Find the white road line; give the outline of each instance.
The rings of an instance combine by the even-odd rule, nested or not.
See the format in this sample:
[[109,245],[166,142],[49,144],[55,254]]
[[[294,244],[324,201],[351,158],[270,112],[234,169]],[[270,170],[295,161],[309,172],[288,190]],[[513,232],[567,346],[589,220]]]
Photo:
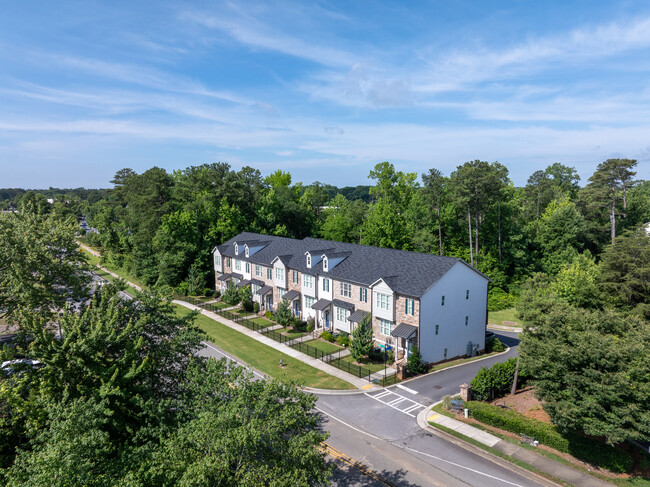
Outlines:
[[417,404],[413,406],[404,410],[404,412],[409,413],[417,409],[425,407],[419,404]]
[[[363,393],[367,396],[383,404],[407,415],[411,417],[415,417],[416,416],[409,411],[415,406],[424,408],[427,407],[410,399],[395,393],[390,392],[393,395],[398,396],[398,399],[392,400],[391,402],[387,402],[383,401],[380,397],[384,397],[388,394],[383,393],[374,396],[367,393]],[[412,406],[408,406],[406,409],[402,409],[394,405],[404,400],[408,401],[414,405]]]
[[396,387],[406,391],[412,394],[418,394],[418,391],[416,391],[400,384],[397,384]]
[[464,466],[427,453],[404,446],[401,447],[408,450],[443,462],[475,473],[481,475],[494,479],[513,486],[518,487],[526,487],[522,485],[514,483],[498,477]]
[[[424,452],[407,447],[401,444],[397,445],[397,444],[384,439],[349,424],[327,412],[315,406],[316,410],[333,419],[353,430],[377,440],[386,441],[390,444],[431,458],[454,466],[463,469],[468,470],[474,473],[494,479],[516,487],[525,487],[525,486],[508,481],[495,476],[461,465]],[[431,465],[436,468],[440,468],[433,465]]]
[[385,391],[373,397],[378,399],[385,396],[393,394],[391,391]]

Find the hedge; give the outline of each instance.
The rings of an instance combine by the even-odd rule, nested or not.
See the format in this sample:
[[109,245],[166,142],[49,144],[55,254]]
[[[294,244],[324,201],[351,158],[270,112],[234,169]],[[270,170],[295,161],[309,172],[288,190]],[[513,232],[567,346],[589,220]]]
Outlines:
[[632,457],[626,452],[596,440],[585,437],[577,433],[560,434],[556,426],[526,417],[510,410],[505,410],[499,407],[475,401],[470,401],[466,403],[472,418],[480,422],[518,434],[523,434],[534,437],[540,443],[555,449],[561,452],[568,453],[576,458],[609,470],[616,473],[629,472],[633,467],[634,463]]

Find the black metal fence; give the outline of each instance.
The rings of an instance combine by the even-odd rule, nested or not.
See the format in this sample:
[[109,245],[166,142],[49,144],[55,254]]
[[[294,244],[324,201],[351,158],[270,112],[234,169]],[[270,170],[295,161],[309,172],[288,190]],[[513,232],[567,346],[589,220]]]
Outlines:
[[[210,303],[191,297],[174,295],[174,299],[179,299],[212,312],[241,325],[297,350],[303,353],[355,376],[383,386],[397,383],[397,378],[393,370],[389,376],[387,366],[383,368],[384,375],[374,378],[370,377],[375,373],[369,368],[354,364],[344,359],[346,355],[342,355],[346,349],[342,349],[335,352],[327,353],[300,340],[305,334],[300,337],[284,335],[281,331],[271,329],[276,323],[259,323],[248,317],[252,315],[244,315],[234,311],[221,308],[214,303]],[[314,340],[319,337],[317,333],[311,333]]]

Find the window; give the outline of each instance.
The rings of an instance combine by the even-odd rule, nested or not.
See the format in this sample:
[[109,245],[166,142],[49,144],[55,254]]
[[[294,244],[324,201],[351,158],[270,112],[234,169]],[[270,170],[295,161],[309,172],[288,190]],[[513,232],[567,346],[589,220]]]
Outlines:
[[248,259],[249,255],[249,250],[248,246],[245,246],[245,255]]
[[280,300],[282,300],[287,291],[285,288],[278,288],[278,295]]
[[323,278],[322,285],[323,291],[325,292],[329,292],[330,288],[330,280],[327,278]]
[[335,307],[336,309],[336,317],[337,321],[342,322],[347,322],[347,320],[350,314],[350,310],[343,308],[339,307]]
[[256,276],[261,277],[262,275],[262,266],[258,265],[256,265]]
[[245,264],[245,271],[246,273],[250,273],[250,264],[251,263],[247,262]]
[[255,295],[260,288],[260,286],[256,284],[252,284],[251,287],[252,294]]
[[405,314],[413,316],[414,314],[414,300],[406,297],[405,302]]
[[392,331],[393,327],[393,323],[394,322],[383,319],[379,319],[380,323],[380,333],[384,334],[385,335],[389,335]]
[[307,268],[310,268],[311,266],[311,257],[308,253],[307,255],[306,262]]
[[295,269],[292,273],[292,279],[293,283],[299,283],[299,275],[298,271],[295,271]]
[[221,265],[221,257],[216,255],[215,255],[214,259],[216,267]]
[[267,268],[267,279],[272,279],[272,268]]
[[341,282],[341,296],[346,297],[351,297],[351,285],[348,283]]
[[313,287],[313,276],[305,274],[303,274],[303,287],[310,289],[314,288]]
[[363,302],[367,302],[368,298],[367,299],[368,293],[367,295],[368,290],[367,288],[361,287],[360,288],[360,301]]
[[445,297],[443,294],[441,302],[441,306],[444,306],[445,302]]
[[449,349],[445,348],[444,351],[444,359],[448,358],[447,357],[447,350]]
[[388,295],[380,293],[376,293],[376,305],[378,308],[390,311],[391,309],[391,297]]
[[238,249],[238,244],[235,243],[235,254],[237,255],[239,254]]
[[226,266],[229,267],[231,266],[231,261],[230,257],[226,257]]
[[323,260],[323,269],[324,271],[328,271],[328,260],[326,256]]
[[468,326],[468,316],[466,316],[465,319],[465,326]]
[[435,325],[435,335],[438,335],[439,331],[439,325]]
[[305,296],[305,303],[306,309],[311,309],[314,303],[315,303],[315,297]]
[[466,300],[470,299],[469,298],[469,290],[466,290]]
[[235,268],[236,270],[241,271],[241,261],[239,260],[235,260]]
[[280,268],[276,268],[275,271],[276,280],[284,281],[284,269]]

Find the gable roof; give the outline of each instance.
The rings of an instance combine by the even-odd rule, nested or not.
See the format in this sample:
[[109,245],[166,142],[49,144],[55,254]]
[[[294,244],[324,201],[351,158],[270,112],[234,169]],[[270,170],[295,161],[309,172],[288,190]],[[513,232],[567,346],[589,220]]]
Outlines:
[[[225,255],[271,267],[274,258],[280,257],[282,262],[290,269],[313,275],[325,275],[334,279],[346,281],[368,287],[380,279],[384,280],[395,293],[419,298],[457,263],[461,262],[487,280],[489,278],[459,258],[362,245],[308,238],[301,240],[244,232],[218,247],[219,251]],[[316,248],[320,255],[339,255],[344,253],[348,256],[334,267],[324,272],[321,260],[307,269],[305,253],[309,252],[314,256]],[[236,257],[234,253],[234,242],[261,241],[269,244],[247,259],[242,252]]]

